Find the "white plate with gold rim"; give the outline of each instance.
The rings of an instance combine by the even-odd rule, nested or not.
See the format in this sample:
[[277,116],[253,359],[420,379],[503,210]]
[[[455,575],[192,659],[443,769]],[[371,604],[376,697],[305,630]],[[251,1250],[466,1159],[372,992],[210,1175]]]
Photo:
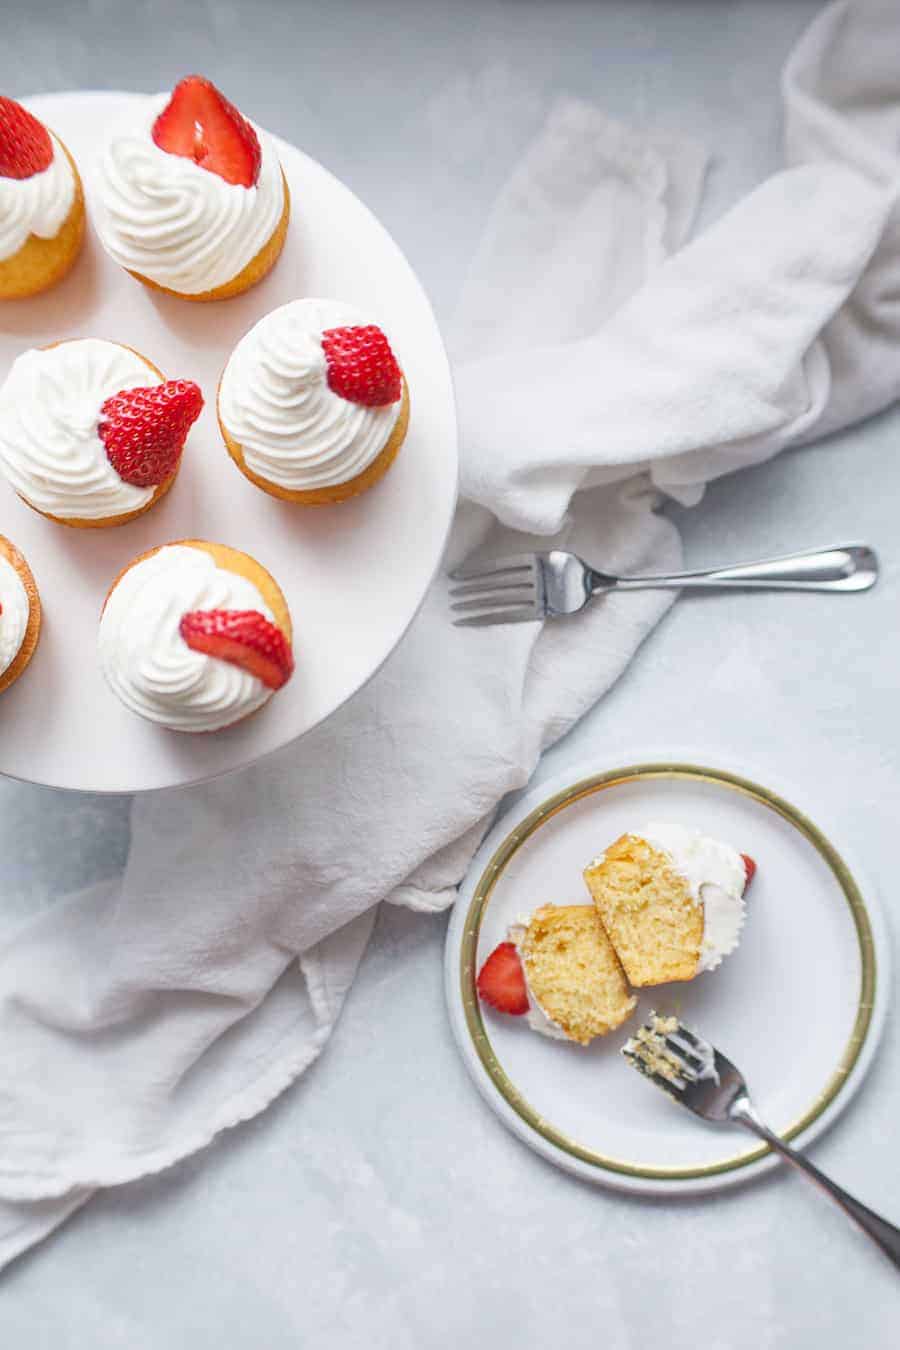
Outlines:
[[[101,336],[135,347],[168,376],[196,379],[207,403],[190,435],[178,481],[162,503],[125,527],[80,531],[55,524],[34,513],[0,478],[0,531],[24,553],[38,582],[45,623],[37,652],[26,674],[0,698],[0,773],[52,786],[99,791],[133,791],[192,783],[241,767],[305,734],[328,717],[373,675],[400,640],[421,604],[442,557],[455,505],[457,474],[455,410],[448,361],[427,297],[398,246],[362,202],[322,166],[285,141],[274,139],[291,191],[292,215],[283,254],[266,280],[242,296],[213,304],[196,304],[146,289],[104,255],[91,226],[94,163],[107,130],[133,113],[141,95],[73,92],[24,100],[67,143],[84,177],[89,219],[85,252],[65,281],[42,296],[0,305],[0,380],[20,351],[68,337]],[[235,343],[264,313],[300,296],[332,296],[354,303],[384,323],[411,388],[411,421],[405,445],[388,475],[367,494],[339,506],[305,509],[277,501],[254,488],[231,463],[218,431],[215,406],[218,378]],[[97,623],[108,587],[127,562],[156,545],[184,538],[208,538],[249,552],[271,571],[286,593],[294,619],[297,665],[295,677],[258,716],[214,735],[185,735],[164,730],[129,713],[106,686],[96,656]]]
[[[605,770],[593,764],[528,793],[492,829],[474,861],[449,925],[445,962],[446,992],[453,1030],[470,1073],[489,1106],[519,1138],[554,1163],[586,1179],[624,1190],[667,1195],[702,1192],[742,1182],[778,1163],[737,1129],[707,1125],[674,1104],[625,1065],[618,1051],[649,1009],[676,1013],[720,1046],[744,1072],[764,1120],[803,1148],[829,1125],[853,1096],[871,1063],[884,1022],[889,992],[889,947],[878,898],[841,840],[810,817],[800,796],[785,797],[721,766],[691,764],[644,753],[628,765]],[[638,1009],[626,1026],[585,1048],[537,1036],[522,1020],[480,1006],[475,989],[476,971],[516,917],[546,903],[585,903],[588,898],[580,873],[584,865],[616,836],[652,820],[670,820],[703,829],[756,858],[759,870],[747,897],[748,915],[740,947],[717,968],[693,981],[640,991]]]

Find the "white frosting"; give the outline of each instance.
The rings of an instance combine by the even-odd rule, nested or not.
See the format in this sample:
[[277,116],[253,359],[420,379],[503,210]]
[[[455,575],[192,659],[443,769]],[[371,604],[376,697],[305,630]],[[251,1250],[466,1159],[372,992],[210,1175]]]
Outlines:
[[99,654],[102,670],[115,693],[129,709],[160,725],[184,732],[213,731],[236,722],[264,704],[274,692],[259,679],[234,664],[190,649],[178,631],[182,617],[190,611],[219,609],[258,610],[271,622],[275,620],[256,586],[247,579],[219,566],[208,552],[185,545],[172,545],[131,566],[109,595],[101,620],[99,634]]
[[103,402],[111,396],[129,388],[155,386],[163,381],[140,356],[118,344],[97,339],[78,339],[49,348],[27,350],[16,359],[0,391],[0,468],[17,492],[40,511],[56,517],[91,520],[113,517],[139,509],[149,502],[156,489],[125,484],[111,464],[98,430]]
[[530,1009],[525,1016],[529,1026],[538,1033],[555,1040],[571,1040],[560,1024],[547,1014],[534,994],[528,980],[526,963],[522,951],[522,947],[530,920],[526,917],[520,917],[508,930],[508,940],[514,943],[519,954]]
[[326,360],[321,341],[323,331],[333,328],[371,324],[371,318],[348,304],[328,299],[302,299],[282,306],[262,318],[235,347],[223,373],[219,394],[219,413],[226,431],[242,448],[245,463],[252,473],[282,488],[298,491],[328,487],[348,482],[369,467],[385,447],[397,421],[402,400],[380,407],[363,406],[340,397],[328,386]]
[[740,854],[728,844],[705,836],[701,832],[678,825],[653,823],[637,833],[649,843],[669,856],[674,867],[687,881],[693,903],[703,905],[704,929],[698,971],[714,969],[738,944],[745,917],[744,893],[746,882],[744,862]]
[[31,234],[48,240],[58,234],[70,212],[75,198],[75,177],[69,159],[57,138],[50,133],[54,158],[46,169],[25,179],[16,179],[0,176],[0,260],[7,260],[21,249]]
[[30,613],[30,602],[20,575],[5,556],[0,555],[0,677],[6,672],[20,651],[27,629]]
[[261,162],[257,183],[250,188],[231,183],[186,157],[164,151],[152,141],[152,126],[172,95],[149,96],[132,124],[114,132],[101,157],[97,182],[98,204],[95,223],[104,247],[117,263],[171,290],[192,296],[219,287],[236,277],[272,237],[285,207],[281,168],[274,146],[267,134],[254,126],[260,144]]

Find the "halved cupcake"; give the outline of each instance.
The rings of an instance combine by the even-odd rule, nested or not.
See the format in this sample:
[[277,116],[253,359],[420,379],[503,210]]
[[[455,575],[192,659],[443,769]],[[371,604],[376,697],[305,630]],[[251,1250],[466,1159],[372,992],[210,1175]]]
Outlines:
[[99,663],[113,691],[132,712],[171,730],[208,733],[228,727],[257,711],[289,680],[294,668],[291,618],[285,596],[269,572],[250,555],[221,544],[198,540],[187,540],[159,547],[135,559],[114,582],[104,605],[99,628]]
[[124,524],[148,511],[169,491],[177,476],[187,432],[204,406],[200,388],[190,380],[167,380],[152,362],[125,345],[92,338],[66,341],[20,354],[0,389],[0,470],[27,504],[53,521],[78,528],[98,528]]
[[480,998],[500,1011],[525,1016],[532,1029],[549,1037],[585,1045],[616,1028],[630,1016],[638,1001],[630,994],[621,965],[593,906],[543,906],[509,930],[509,940],[497,947],[484,964],[476,981]]
[[73,158],[61,140],[20,104],[7,97],[0,97],[0,300],[28,297],[52,287],[67,274],[77,259],[83,242],[85,221],[83,187]]
[[624,834],[591,863],[583,874],[600,918],[631,985],[639,987],[691,980],[702,971],[714,969],[738,944],[745,916],[744,891],[755,870],[755,864],[728,844],[677,824],[650,824],[637,833]]
[[97,227],[101,242],[112,258],[145,285],[193,301],[213,301],[238,295],[259,282],[275,264],[283,248],[290,214],[289,190],[272,139],[244,117],[207,78],[195,74],[182,79],[171,93],[148,97],[131,124],[115,128],[101,157],[97,183]]
[[34,655],[40,634],[42,615],[40,600],[34,578],[24,557],[6,537],[0,536],[0,693],[10,687],[22,674]]
[[288,303],[266,315],[238,342],[223,372],[218,393],[218,416],[223,439],[234,462],[250,481],[270,495],[305,506],[333,504],[361,494],[380,480],[394,462],[406,435],[409,417],[409,397],[406,381],[386,335],[363,311],[338,300],[308,298]]

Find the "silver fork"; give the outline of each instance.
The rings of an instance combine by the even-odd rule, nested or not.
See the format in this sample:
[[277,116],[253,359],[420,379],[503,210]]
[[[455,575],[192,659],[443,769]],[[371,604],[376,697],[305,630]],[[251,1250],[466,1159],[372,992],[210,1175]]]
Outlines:
[[763,1140],[831,1197],[857,1226],[872,1239],[896,1266],[900,1269],[900,1230],[852,1197],[823,1174],[804,1156],[789,1146],[763,1123],[751,1101],[744,1077],[725,1055],[674,1017],[664,1017],[652,1012],[648,1021],[625,1045],[622,1052],[632,1065],[678,1102],[706,1120],[739,1124]]
[[450,592],[456,626],[476,626],[529,621],[568,616],[580,611],[596,596],[612,592],[651,589],[741,588],[848,592],[869,590],[877,580],[880,568],[875,551],[865,545],[851,544],[725,567],[660,576],[619,577],[594,569],[574,554],[562,550],[509,556],[487,563],[467,564],[449,573],[455,585]]

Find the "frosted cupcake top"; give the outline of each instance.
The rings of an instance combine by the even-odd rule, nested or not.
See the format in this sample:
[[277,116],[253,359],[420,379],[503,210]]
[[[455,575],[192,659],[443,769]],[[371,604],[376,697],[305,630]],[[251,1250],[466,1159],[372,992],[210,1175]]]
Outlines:
[[76,188],[72,166],[60,142],[52,133],[48,132],[54,157],[45,169],[24,178],[0,177],[0,262],[16,254],[32,235],[47,240],[58,234],[72,209]]
[[102,154],[97,180],[98,207],[95,224],[105,249],[118,264],[168,289],[190,295],[216,289],[239,275],[273,235],[284,211],[284,187],[280,164],[271,138],[253,123],[261,151],[258,180],[250,187],[230,182],[187,157],[161,149],[151,138],[155,120],[172,99],[170,93],[150,96],[129,124],[113,133]]
[[132,565],[119,580],[106,601],[99,629],[99,656],[102,669],[113,691],[130,710],[162,726],[185,732],[210,732],[234,723],[266,703],[273,691],[261,679],[236,665],[190,648],[181,636],[180,626],[185,614],[194,611],[257,611],[271,622],[275,621],[258,588],[248,579],[218,565],[207,551],[178,543],[166,547]]
[[65,519],[96,520],[129,513],[148,505],[156,488],[139,487],[124,481],[113,468],[98,429],[105,400],[129,388],[154,386],[163,382],[161,376],[133,351],[116,343],[98,339],[78,339],[44,349],[31,349],[18,356],[0,390],[0,470],[25,500],[45,514]]
[[0,677],[6,672],[18,655],[25,637],[30,615],[30,604],[25,587],[19,574],[6,557],[0,554]]
[[336,300],[308,298],[290,302],[265,316],[238,342],[224,370],[219,391],[219,417],[226,432],[241,447],[245,464],[252,474],[285,489],[299,492],[341,485],[363,473],[382,453],[394,429],[403,400],[372,407],[341,396],[330,387],[323,337],[329,330],[370,326],[373,320],[353,305]]

